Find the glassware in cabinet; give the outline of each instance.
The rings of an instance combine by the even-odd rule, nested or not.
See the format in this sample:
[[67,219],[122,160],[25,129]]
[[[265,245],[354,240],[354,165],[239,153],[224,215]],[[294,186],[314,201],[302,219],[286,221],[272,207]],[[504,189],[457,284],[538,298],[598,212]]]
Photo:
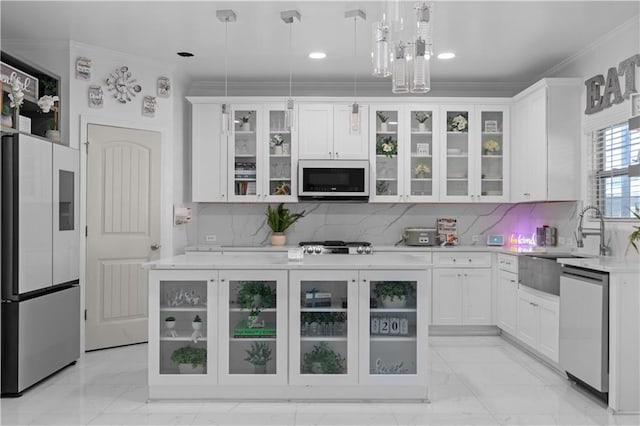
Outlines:
[[286,121],[285,117],[286,111],[282,110],[268,110],[269,120],[268,160],[269,174],[269,193],[271,197],[286,196],[292,195],[292,153],[293,143],[291,130],[286,128]]
[[397,110],[375,110],[376,117],[375,172],[375,196],[395,196],[399,195],[399,155],[400,151],[399,146],[398,123],[399,115]]
[[236,109],[234,113],[233,150],[234,178],[233,190],[235,196],[257,196],[257,178],[259,165],[257,145],[257,135],[258,111],[247,109]]
[[470,195],[469,175],[470,171],[470,141],[469,130],[471,123],[469,122],[470,116],[470,110],[461,109],[457,110],[446,111],[445,116],[446,120],[445,163],[446,176],[445,197],[466,197]]
[[434,187],[433,183],[434,167],[433,157],[434,141],[433,137],[434,111],[422,109],[410,109],[409,114],[411,131],[410,134],[410,159],[409,164],[410,196],[430,196],[434,195]]

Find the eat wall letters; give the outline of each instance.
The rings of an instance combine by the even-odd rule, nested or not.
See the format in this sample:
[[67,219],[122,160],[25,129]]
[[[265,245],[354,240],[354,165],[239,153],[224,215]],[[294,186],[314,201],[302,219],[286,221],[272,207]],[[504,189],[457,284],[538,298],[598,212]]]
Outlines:
[[[618,68],[612,67],[608,69],[606,78],[601,74],[595,76],[585,81],[586,91],[586,105],[585,114],[593,114],[610,107],[614,104],[622,103],[625,99],[629,99],[632,93],[637,93],[636,86],[636,67],[640,67],[640,54],[636,54],[620,62]],[[619,76],[624,76],[624,94],[622,93],[619,78]],[[602,94],[601,89],[605,89]]]

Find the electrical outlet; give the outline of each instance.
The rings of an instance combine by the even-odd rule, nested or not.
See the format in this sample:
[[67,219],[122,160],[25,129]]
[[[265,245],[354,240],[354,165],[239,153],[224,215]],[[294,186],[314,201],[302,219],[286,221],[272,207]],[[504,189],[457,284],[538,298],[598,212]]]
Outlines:
[[480,237],[482,236],[478,235],[473,235],[472,238],[472,242],[478,242],[480,241]]
[[205,235],[205,241],[208,242],[216,242],[217,238],[215,234],[208,234],[210,235]]

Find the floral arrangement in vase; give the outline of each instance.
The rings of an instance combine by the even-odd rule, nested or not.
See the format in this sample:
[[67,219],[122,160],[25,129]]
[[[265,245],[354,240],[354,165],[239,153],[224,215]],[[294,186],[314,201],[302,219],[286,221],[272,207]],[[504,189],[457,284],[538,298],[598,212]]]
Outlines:
[[284,141],[284,137],[280,134],[276,134],[272,136],[270,140],[270,145],[273,147],[282,145]]
[[253,112],[251,111],[244,115],[240,116],[240,120],[242,124],[248,123]]
[[422,163],[415,165],[414,172],[416,177],[419,178],[426,178],[431,172],[431,171],[427,164],[423,163]]
[[378,137],[376,145],[376,155],[384,155],[389,158],[393,158],[393,155],[397,155],[397,142],[393,140],[391,136],[384,137]]
[[448,118],[447,129],[450,132],[468,132],[468,126],[467,128],[468,123],[467,119],[461,114],[459,114]]
[[483,147],[486,153],[494,153],[499,151],[500,150],[500,146],[497,141],[491,139],[484,142]]

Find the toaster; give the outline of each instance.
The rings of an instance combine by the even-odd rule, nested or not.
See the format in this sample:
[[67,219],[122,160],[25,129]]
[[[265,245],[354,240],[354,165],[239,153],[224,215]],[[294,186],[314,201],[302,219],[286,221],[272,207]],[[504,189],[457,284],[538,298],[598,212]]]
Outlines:
[[435,228],[414,227],[405,228],[402,238],[405,245],[410,246],[434,246],[438,244],[437,232]]

